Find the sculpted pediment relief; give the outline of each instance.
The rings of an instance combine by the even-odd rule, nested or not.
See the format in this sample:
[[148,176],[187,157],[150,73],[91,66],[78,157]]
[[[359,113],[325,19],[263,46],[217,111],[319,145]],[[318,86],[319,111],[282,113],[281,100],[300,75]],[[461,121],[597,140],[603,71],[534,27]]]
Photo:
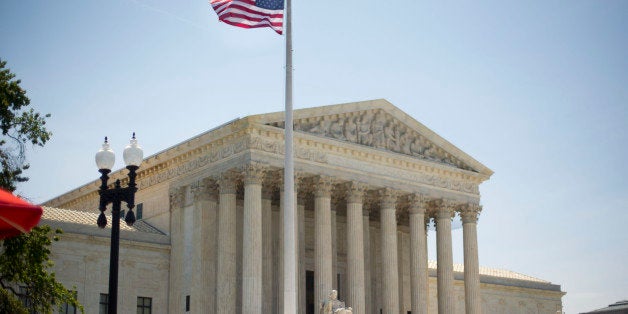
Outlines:
[[[470,166],[446,151],[412,128],[403,123],[382,109],[359,111],[296,119],[294,120],[295,130],[307,133],[386,150],[407,155],[426,160],[447,164],[461,169],[475,171]],[[284,121],[265,124],[283,128]]]

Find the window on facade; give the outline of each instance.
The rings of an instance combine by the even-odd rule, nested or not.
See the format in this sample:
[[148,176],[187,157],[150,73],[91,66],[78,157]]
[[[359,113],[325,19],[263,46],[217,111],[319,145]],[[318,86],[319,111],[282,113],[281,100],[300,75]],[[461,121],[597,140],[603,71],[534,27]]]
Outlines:
[[[65,303],[64,303],[61,308],[59,313],[62,314],[76,314],[77,312],[76,307],[72,305]],[[69,291],[74,294],[75,298],[77,296],[77,292],[75,291]]]
[[62,314],[76,314],[77,312],[76,308],[72,305],[70,305],[66,303],[64,303],[61,308],[59,313]]
[[137,314],[151,314],[152,312],[152,298],[146,297],[137,297]]
[[138,220],[142,219],[143,215],[143,203],[140,203],[136,205],[136,219]]
[[338,284],[337,291],[337,299],[340,300],[341,300],[342,284],[341,278],[342,279],[340,272],[339,274],[338,272],[337,277],[337,286]]
[[190,311],[190,297],[188,294],[186,297],[185,310],[186,312]]
[[99,304],[99,314],[107,314],[108,312],[108,303],[109,301],[108,294],[101,293],[100,295]]
[[[26,309],[31,309],[32,307],[32,301],[28,293],[28,290],[26,286],[19,286],[18,293],[18,298],[22,304]],[[34,311],[30,310],[29,313],[35,313]]]

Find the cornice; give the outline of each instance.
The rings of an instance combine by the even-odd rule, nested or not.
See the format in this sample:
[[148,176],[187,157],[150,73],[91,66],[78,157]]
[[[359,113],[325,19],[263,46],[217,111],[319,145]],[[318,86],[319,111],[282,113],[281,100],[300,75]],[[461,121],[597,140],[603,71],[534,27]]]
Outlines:
[[[284,130],[273,126],[255,123],[254,117],[238,119],[146,158],[139,170],[137,178],[138,186],[141,190],[172,179],[183,176],[246,151],[259,151],[280,156],[284,155]],[[391,168],[390,176],[441,188],[479,195],[479,183],[489,179],[487,175],[457,168],[453,166],[420,159],[411,156],[366,146],[295,131],[295,155],[298,162],[307,162],[329,164],[329,156],[337,156],[349,160],[354,159]],[[46,202],[46,206],[75,208],[80,204],[89,204],[97,199],[98,195],[99,180],[95,180],[74,190]],[[112,183],[118,178],[124,186],[128,180],[126,169],[120,169],[110,175]]]

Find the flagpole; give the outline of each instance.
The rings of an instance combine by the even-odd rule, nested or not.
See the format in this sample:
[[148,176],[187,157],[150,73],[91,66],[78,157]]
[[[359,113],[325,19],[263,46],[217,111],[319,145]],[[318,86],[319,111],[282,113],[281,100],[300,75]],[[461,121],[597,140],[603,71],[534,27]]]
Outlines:
[[284,313],[289,314],[293,314],[297,313],[297,305],[296,266],[297,262],[296,253],[296,222],[294,192],[294,176],[293,143],[292,74],[293,70],[292,65],[292,38],[291,15],[291,0],[285,0],[285,12],[284,10],[285,22],[286,64],[285,69],[286,73],[285,86],[285,147],[284,170],[284,197],[283,201],[284,241],[284,289],[283,293]]

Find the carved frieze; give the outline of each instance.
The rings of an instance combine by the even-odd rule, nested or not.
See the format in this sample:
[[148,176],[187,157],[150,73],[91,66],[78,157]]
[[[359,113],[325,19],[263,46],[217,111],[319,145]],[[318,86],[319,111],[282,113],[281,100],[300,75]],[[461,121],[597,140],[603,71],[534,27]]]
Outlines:
[[[396,119],[391,115],[381,110],[366,111],[331,115],[327,116],[312,117],[301,119],[295,121],[295,130],[382,149],[404,154],[427,160],[443,163],[465,170],[473,170],[467,165],[442,149],[414,130]],[[268,124],[278,127],[283,127],[283,121]]]
[[415,182],[431,185],[437,187],[473,194],[479,194],[479,186],[477,183],[447,178],[433,174],[406,171],[399,169],[391,169],[389,172],[392,177],[409,180]]
[[[230,143],[226,143],[222,145],[216,145],[210,148],[203,154],[195,158],[177,165],[169,166],[168,164],[167,169],[156,173],[152,173],[144,178],[139,180],[138,185],[141,190],[151,186],[188,173],[200,168],[202,168],[214,162],[224,159],[248,149],[256,149],[272,153],[284,155],[284,145],[272,140],[255,137],[252,138],[242,138]],[[295,149],[295,154],[296,158],[314,161],[324,163],[326,162],[326,155],[319,151],[310,149],[303,147]]]
[[[284,143],[280,140],[276,140],[259,137],[253,137],[250,142],[250,149],[255,149],[274,154],[281,155],[285,155],[285,148]],[[294,153],[296,158],[306,160],[322,163],[327,163],[327,158],[325,154],[317,150],[311,149],[304,147],[295,147]]]
[[217,145],[209,149],[204,153],[195,158],[177,165],[166,165],[167,169],[157,173],[153,173],[145,178],[141,179],[138,184],[139,188],[143,189],[168,180],[188,173],[195,170],[206,166],[214,162],[224,159],[247,149],[247,138],[242,138],[234,142],[222,145]]

